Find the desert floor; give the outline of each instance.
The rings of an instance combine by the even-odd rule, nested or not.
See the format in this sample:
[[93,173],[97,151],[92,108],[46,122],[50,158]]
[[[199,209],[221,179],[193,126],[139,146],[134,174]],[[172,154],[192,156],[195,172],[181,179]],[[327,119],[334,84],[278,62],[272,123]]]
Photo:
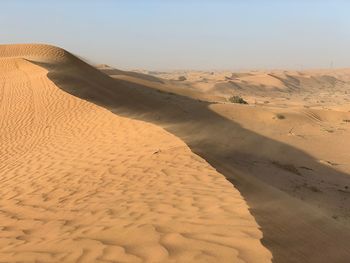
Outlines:
[[[64,50],[46,45],[0,45],[0,183],[1,198],[0,205],[0,262],[271,262],[348,262],[350,257],[350,139],[350,70],[215,72],[178,71],[170,72],[122,71],[103,65],[92,67]],[[249,104],[237,104],[230,101],[231,96],[241,96]]]

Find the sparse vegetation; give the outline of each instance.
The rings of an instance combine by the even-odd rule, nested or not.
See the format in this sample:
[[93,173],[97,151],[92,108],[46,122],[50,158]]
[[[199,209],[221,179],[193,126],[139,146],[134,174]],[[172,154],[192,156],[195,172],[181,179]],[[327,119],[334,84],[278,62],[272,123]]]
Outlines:
[[277,119],[278,119],[282,120],[286,118],[283,114],[276,114]]
[[242,97],[238,96],[233,96],[228,99],[231,103],[245,104],[248,104]]

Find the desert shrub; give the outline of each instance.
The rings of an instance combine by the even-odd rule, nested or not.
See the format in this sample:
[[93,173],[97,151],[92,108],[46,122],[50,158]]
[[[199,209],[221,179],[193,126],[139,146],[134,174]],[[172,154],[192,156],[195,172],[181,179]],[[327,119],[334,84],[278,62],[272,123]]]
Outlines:
[[282,119],[280,120],[287,118],[282,114],[276,114],[276,116],[278,119]]
[[233,96],[229,98],[229,101],[232,103],[244,104],[248,104],[244,99],[239,96]]
[[186,81],[187,79],[185,76],[181,76],[177,79],[180,81]]

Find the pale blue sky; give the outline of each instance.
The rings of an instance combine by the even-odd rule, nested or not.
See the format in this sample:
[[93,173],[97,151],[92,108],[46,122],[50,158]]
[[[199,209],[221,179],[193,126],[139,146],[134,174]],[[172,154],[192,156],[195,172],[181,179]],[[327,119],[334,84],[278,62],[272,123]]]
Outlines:
[[18,43],[31,42],[48,43],[60,46],[93,62],[109,64],[119,68],[139,68],[165,70],[172,69],[233,69],[294,68],[298,69],[313,68],[328,68],[333,63],[334,67],[350,67],[350,1],[324,0],[231,0],[201,0],[126,0],[122,1],[104,0],[60,0],[55,1],[23,0],[0,0],[0,43]]

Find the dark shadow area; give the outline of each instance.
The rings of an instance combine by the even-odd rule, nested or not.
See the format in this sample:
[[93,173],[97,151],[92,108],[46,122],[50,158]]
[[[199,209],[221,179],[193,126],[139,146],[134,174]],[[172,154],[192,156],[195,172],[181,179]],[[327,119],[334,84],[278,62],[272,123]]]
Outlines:
[[99,69],[99,70],[108,75],[120,75],[132,77],[137,78],[144,80],[160,83],[164,83],[164,82],[161,78],[155,77],[151,75],[144,74],[136,72],[128,71],[124,71],[112,68],[106,68],[108,69],[101,68],[103,69]]
[[[206,160],[238,188],[250,207],[250,211],[260,226],[264,236],[262,242],[273,254],[273,261],[282,263],[289,262],[350,262],[350,232],[348,227],[339,223],[328,214],[327,207],[332,207],[332,203],[325,203],[325,207],[317,208],[311,205],[307,199],[303,201],[290,195],[281,188],[278,180],[272,180],[262,174],[268,163],[275,162],[281,164],[292,164],[296,167],[309,167],[308,172],[299,171],[305,178],[312,173],[327,175],[330,183],[333,177],[350,184],[350,176],[320,163],[311,156],[302,151],[283,143],[268,138],[246,129],[240,125],[219,115],[209,108],[210,103],[154,89],[125,80],[115,80],[84,63],[79,60],[73,63],[57,65],[34,63],[49,70],[48,78],[64,91],[105,108],[120,116],[123,116],[156,124],[183,140],[194,152]],[[276,165],[269,165],[270,169],[284,179],[293,180],[301,180],[298,174],[287,171]],[[274,156],[279,156],[279,159],[270,159]]]

